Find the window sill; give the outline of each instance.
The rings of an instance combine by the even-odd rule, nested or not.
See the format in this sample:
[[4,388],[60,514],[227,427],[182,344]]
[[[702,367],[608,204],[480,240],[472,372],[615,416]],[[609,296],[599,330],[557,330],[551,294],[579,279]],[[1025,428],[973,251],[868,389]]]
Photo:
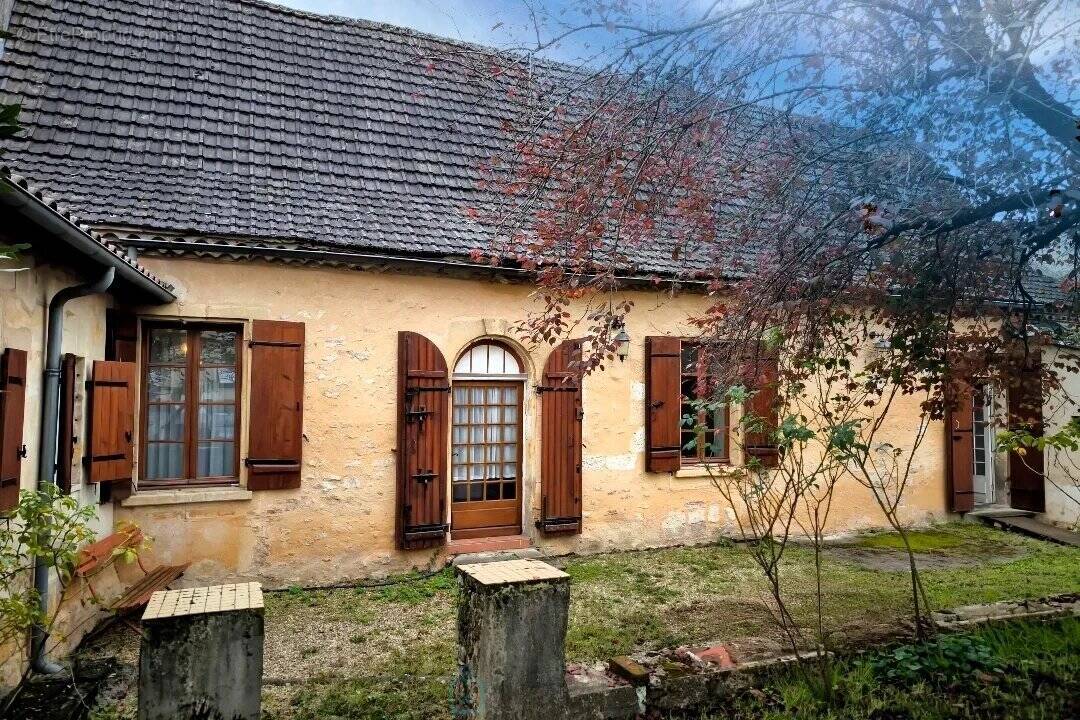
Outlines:
[[249,501],[254,497],[252,491],[237,487],[220,488],[193,488],[189,487],[181,489],[165,489],[140,491],[121,501],[121,507],[137,507],[216,502]]
[[703,464],[689,464],[682,467],[674,473],[674,477],[679,478],[695,478],[710,477],[710,467],[713,474],[726,475],[736,471],[737,467],[728,463],[718,463],[707,466]]

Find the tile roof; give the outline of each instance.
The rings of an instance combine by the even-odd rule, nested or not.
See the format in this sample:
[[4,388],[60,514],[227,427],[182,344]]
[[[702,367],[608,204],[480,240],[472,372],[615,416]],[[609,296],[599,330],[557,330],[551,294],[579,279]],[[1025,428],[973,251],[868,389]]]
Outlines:
[[173,290],[172,286],[162,280],[125,253],[122,247],[106,238],[73,212],[50,193],[26,178],[13,172],[8,167],[0,166],[0,192],[19,192],[74,228],[89,241],[95,243],[108,252],[116,266],[126,265],[160,288],[169,292]]
[[[302,242],[374,252],[459,257],[489,244],[489,232],[465,215],[466,207],[483,205],[477,169],[504,141],[503,120],[516,112],[512,99],[451,63],[430,63],[430,57],[444,57],[472,47],[384,24],[309,14],[253,0],[16,0],[10,24],[13,34],[0,63],[0,95],[23,102],[24,137],[13,143],[5,161],[36,177],[92,224],[212,236]],[[640,250],[634,271],[645,273],[686,270],[663,246]]]
[[[207,242],[251,247],[314,248],[412,257],[465,259],[471,249],[489,247],[490,233],[466,215],[466,208],[485,205],[477,168],[506,142],[503,121],[519,112],[511,97],[452,62],[434,62],[478,47],[379,23],[306,13],[257,0],[15,0],[9,28],[13,35],[0,58],[0,99],[22,101],[24,135],[12,142],[3,159],[59,197],[87,224],[115,229],[109,240],[134,237],[174,241],[177,253]],[[634,250],[634,266],[623,269],[623,275],[690,274],[709,262],[707,254],[678,256],[662,241]],[[1060,294],[1054,283],[1038,281],[1033,284],[1039,300]],[[543,66],[546,72],[572,72],[560,66]],[[236,253],[200,251],[215,257]]]

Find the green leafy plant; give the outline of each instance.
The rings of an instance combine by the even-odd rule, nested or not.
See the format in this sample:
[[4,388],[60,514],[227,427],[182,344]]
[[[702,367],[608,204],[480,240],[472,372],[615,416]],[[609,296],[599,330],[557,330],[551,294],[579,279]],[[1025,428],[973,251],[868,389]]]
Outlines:
[[930,641],[917,644],[899,646],[883,653],[869,661],[877,677],[892,683],[911,684],[919,682],[947,685],[960,678],[966,678],[977,672],[996,673],[1003,669],[1002,661],[981,637],[970,635],[941,635]]
[[19,638],[32,626],[46,623],[47,619],[38,607],[38,595],[31,582],[33,568],[40,559],[47,568],[56,571],[62,583],[69,582],[77,561],[79,547],[94,540],[94,533],[88,525],[96,517],[92,507],[80,507],[76,499],[65,495],[54,486],[49,485],[40,490],[20,492],[18,504],[10,515],[0,521],[0,618],[0,644]]
[[39,561],[48,569],[56,572],[62,585],[69,582],[77,562],[79,548],[94,540],[94,533],[88,524],[96,517],[92,507],[80,507],[75,498],[65,495],[55,486],[49,485],[41,490],[21,490],[18,504],[11,513],[0,521],[0,647],[13,647],[16,653],[25,652],[24,644],[29,630],[36,626],[48,630],[53,619],[39,607],[39,596],[33,584],[34,565]]

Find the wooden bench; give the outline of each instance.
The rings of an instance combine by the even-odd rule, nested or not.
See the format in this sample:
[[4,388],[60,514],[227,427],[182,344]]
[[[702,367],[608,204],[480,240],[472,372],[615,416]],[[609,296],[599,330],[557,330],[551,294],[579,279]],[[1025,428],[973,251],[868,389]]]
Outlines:
[[[81,549],[77,565],[74,572],[75,576],[83,578],[95,600],[99,600],[93,587],[92,578],[115,561],[119,551],[140,546],[144,538],[143,533],[137,528],[120,530],[104,538]],[[162,565],[148,571],[142,562],[142,558],[136,555],[137,564],[144,574],[141,579],[126,589],[122,595],[104,607],[115,612],[124,612],[140,608],[147,604],[153,592],[166,589],[170,584],[180,577],[190,564],[174,565]]]

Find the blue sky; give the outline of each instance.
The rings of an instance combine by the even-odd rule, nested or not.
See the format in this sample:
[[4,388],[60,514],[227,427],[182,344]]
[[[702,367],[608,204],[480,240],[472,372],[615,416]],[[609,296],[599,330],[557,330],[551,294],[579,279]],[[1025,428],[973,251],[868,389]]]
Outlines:
[[[527,37],[531,27],[526,4],[513,0],[270,0],[286,6],[313,12],[379,21],[407,27],[446,37],[489,45],[504,45],[510,37]],[[503,24],[493,30],[497,23]],[[535,3],[542,6],[549,3]]]
[[[529,4],[522,0],[269,0],[282,5],[312,12],[378,21],[411,28],[444,37],[498,47],[506,47],[535,42],[535,30],[530,18],[529,5],[544,18],[541,25],[549,31],[560,21],[578,23],[582,17],[575,12],[583,4],[574,0],[529,0]],[[643,24],[655,23],[659,17],[671,17],[675,8],[696,6],[704,0],[625,0],[625,4]],[[601,30],[588,37],[581,37],[552,53],[553,57],[564,60],[576,59],[592,55],[597,45],[605,45],[613,40],[609,34]],[[596,8],[600,3],[591,3]]]

